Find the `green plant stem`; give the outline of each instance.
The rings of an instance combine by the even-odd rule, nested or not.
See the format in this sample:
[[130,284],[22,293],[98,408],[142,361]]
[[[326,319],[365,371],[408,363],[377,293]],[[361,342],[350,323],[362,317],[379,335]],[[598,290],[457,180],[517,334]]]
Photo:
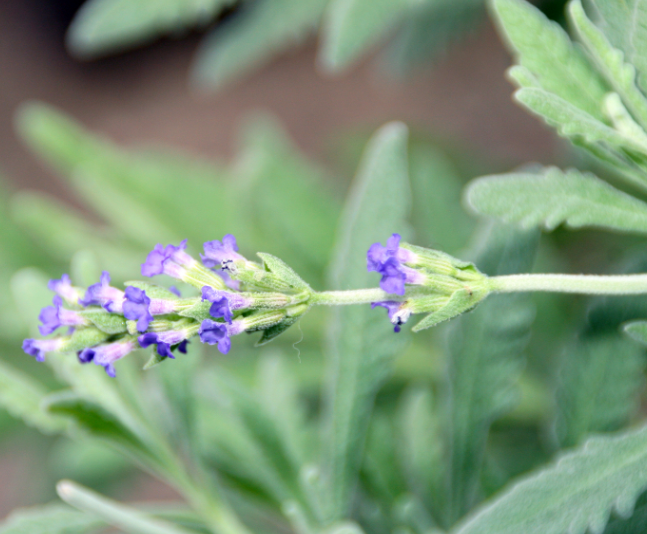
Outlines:
[[501,293],[540,291],[585,294],[612,295],[647,294],[647,274],[619,275],[604,276],[592,275],[543,274],[519,274],[493,277],[489,279],[490,291]]

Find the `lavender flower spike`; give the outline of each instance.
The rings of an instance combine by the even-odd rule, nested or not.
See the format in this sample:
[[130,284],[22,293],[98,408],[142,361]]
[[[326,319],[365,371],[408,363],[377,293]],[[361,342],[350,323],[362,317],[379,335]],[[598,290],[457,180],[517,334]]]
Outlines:
[[61,280],[50,280],[47,285],[48,289],[54,292],[70,304],[78,304],[80,299],[83,297],[82,290],[72,286],[70,277],[67,274],[63,274]]
[[64,338],[56,338],[52,339],[47,339],[43,340],[37,339],[25,339],[23,342],[22,347],[25,353],[35,357],[37,361],[41,362],[45,360],[45,354],[49,352],[55,352],[61,349],[65,342]]
[[97,365],[103,366],[109,376],[114,378],[116,374],[114,363],[128,354],[137,348],[134,339],[125,339],[111,343],[84,349],[78,353],[78,358],[81,363],[88,363],[92,361]]
[[197,261],[185,252],[187,241],[185,238],[178,246],[168,245],[165,247],[158,243],[148,255],[145,262],[142,265],[141,272],[143,276],[149,277],[161,274],[165,274],[174,278],[183,280],[187,271],[197,265]]
[[125,290],[125,300],[123,306],[123,312],[126,319],[134,321],[137,321],[137,330],[144,333],[148,328],[149,324],[153,319],[150,309],[151,300],[146,294],[144,290],[131,286],[127,286]]
[[56,295],[53,300],[54,306],[48,306],[43,308],[40,313],[39,319],[43,324],[39,328],[41,335],[48,335],[52,333],[61,326],[77,326],[89,324],[89,321],[76,311],[66,309],[62,307],[62,300],[60,296]]
[[211,268],[230,262],[241,261],[245,261],[244,257],[237,253],[238,249],[236,239],[232,234],[228,234],[223,237],[222,242],[217,240],[204,243],[204,250],[205,254],[200,256],[204,265]]
[[202,287],[202,301],[207,300],[211,302],[210,313],[214,318],[223,318],[227,323],[231,324],[233,319],[233,311],[240,309],[248,308],[252,303],[251,299],[243,297],[242,295],[225,291],[215,290],[209,286]]
[[102,306],[111,313],[122,313],[124,298],[124,292],[109,285],[110,283],[110,276],[107,271],[103,271],[99,283],[89,286],[83,299],[79,300],[79,303],[84,306],[94,305],[98,305]]
[[237,321],[229,325],[207,319],[202,322],[199,331],[200,340],[204,343],[211,345],[217,345],[219,351],[223,354],[227,354],[231,347],[231,336],[241,333],[244,329],[242,321]]

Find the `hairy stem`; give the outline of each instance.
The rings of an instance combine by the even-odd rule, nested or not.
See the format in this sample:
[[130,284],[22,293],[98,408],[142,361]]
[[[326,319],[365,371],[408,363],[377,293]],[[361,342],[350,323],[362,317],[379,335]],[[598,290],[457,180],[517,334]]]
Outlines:
[[520,274],[492,277],[489,281],[491,291],[501,293],[539,291],[586,294],[613,295],[647,294],[647,274],[619,275],[604,276],[592,275],[544,274]]

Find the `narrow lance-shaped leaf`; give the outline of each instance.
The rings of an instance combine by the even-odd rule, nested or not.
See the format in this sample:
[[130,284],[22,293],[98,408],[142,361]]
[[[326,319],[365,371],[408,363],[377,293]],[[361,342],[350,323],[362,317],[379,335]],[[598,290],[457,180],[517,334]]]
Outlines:
[[174,0],[139,0],[135,2],[128,0],[88,0],[77,13],[68,31],[67,46],[74,55],[84,58],[92,58],[117,52],[152,40],[160,35],[181,31],[194,26],[205,26],[223,8],[235,0],[202,0],[198,1]]
[[[490,424],[514,406],[519,400],[517,381],[523,365],[522,353],[528,340],[535,310],[527,295],[492,295],[472,312],[463,316],[450,325],[448,344],[449,353],[447,398],[444,404],[447,408],[447,450],[450,460],[447,475],[449,491],[447,497],[447,523],[452,524],[472,507],[480,497],[479,478]],[[537,231],[521,232],[503,227],[495,227],[488,238],[482,240],[484,247],[476,261],[478,268],[489,275],[501,275],[528,271],[532,267],[538,236]]]
[[368,48],[373,44],[396,24],[403,13],[415,3],[410,0],[334,0],[328,5],[322,25],[322,33],[323,37],[320,52],[320,61],[326,69],[332,72],[338,72],[342,70],[355,60]]
[[96,532],[97,528],[105,525],[97,516],[80,512],[63,504],[53,504],[35,508],[19,509],[11,513],[5,520],[0,523],[0,534],[86,534],[90,532]]
[[614,436],[591,438],[575,451],[563,455],[551,466],[530,474],[522,480],[511,485],[509,489],[473,513],[451,532],[455,534],[561,534],[567,532],[571,534],[599,534],[603,531],[611,512],[615,511],[621,516],[627,516],[631,513],[637,498],[647,486],[647,426]]
[[524,173],[520,172],[482,177],[470,183],[465,193],[467,202],[477,213],[494,217],[508,223],[516,223],[526,228],[540,226],[551,231],[562,223],[572,228],[593,227],[625,232],[647,233],[647,204],[615,188],[591,174],[574,170],[564,171],[554,168],[547,168],[538,173]]
[[[574,0],[569,3],[569,12],[572,23],[577,34],[591,54],[595,62],[608,81],[622,97],[643,127],[647,129],[647,100],[636,84],[636,71],[633,65],[625,62],[622,52],[612,45],[602,31],[595,26],[588,18],[583,8],[580,0]],[[617,9],[622,9],[620,2]]]
[[[330,373],[325,397],[326,415],[326,442],[324,462],[324,476],[329,499],[327,503],[330,519],[339,519],[348,513],[359,467],[368,422],[375,394],[389,371],[391,362],[406,341],[404,333],[394,334],[390,325],[383,316],[366,306],[334,310],[329,332],[329,364]],[[379,130],[368,144],[341,218],[331,274],[331,286],[340,289],[375,286],[379,280],[366,270],[366,252],[372,243],[385,240],[394,232],[407,233],[405,220],[410,204],[407,162],[407,130],[401,123],[390,123]]]
[[549,21],[538,9],[523,0],[495,0],[493,4],[495,17],[510,45],[517,56],[519,63],[535,75],[543,89],[561,98],[595,118],[602,119],[602,100],[607,90],[603,81],[580,51],[574,47],[568,35],[557,23]]
[[616,430],[622,427],[636,411],[639,400],[639,392],[643,382],[642,371],[645,365],[645,355],[637,343],[614,332],[604,334],[585,336],[567,348],[564,355],[556,396],[557,400],[557,409],[556,432],[559,443],[564,447],[575,445],[588,434],[599,432]]

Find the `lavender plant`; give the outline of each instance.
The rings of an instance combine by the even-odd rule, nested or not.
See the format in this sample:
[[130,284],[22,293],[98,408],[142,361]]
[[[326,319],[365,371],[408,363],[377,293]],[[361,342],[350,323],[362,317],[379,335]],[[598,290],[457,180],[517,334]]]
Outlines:
[[[590,173],[531,167],[509,174],[479,178],[466,188],[466,203],[476,212],[517,226],[488,226],[474,237],[479,246],[458,255],[472,259],[467,261],[413,243],[408,213],[416,213],[423,187],[410,194],[410,174],[414,188],[425,182],[412,169],[415,151],[409,159],[406,128],[397,122],[382,127],[369,142],[340,216],[335,244],[319,245],[318,229],[282,218],[301,203],[275,205],[274,216],[263,219],[282,240],[293,240],[289,264],[268,253],[259,253],[262,264],[248,260],[230,233],[222,241],[206,241],[199,260],[186,252],[187,240],[177,246],[151,243],[137,230],[152,226],[136,223],[157,213],[144,210],[115,213],[105,207],[105,195],[164,203],[160,191],[128,175],[134,166],[151,164],[123,158],[50,112],[34,107],[26,114],[22,125],[40,151],[64,170],[130,240],[111,248],[109,239],[100,246],[118,255],[105,254],[125,280],[132,273],[133,240],[150,251],[141,267],[143,277],[166,275],[183,289],[130,280],[123,290],[112,286],[108,272],[78,288],[67,275],[49,282],[54,304],[42,308],[40,331],[44,337],[68,328],[66,335],[24,341],[24,350],[52,367],[71,390],[50,392],[24,374],[7,366],[0,377],[0,403],[43,431],[96,437],[124,453],[179,491],[190,507],[168,506],[165,510],[122,505],[67,480],[58,485],[59,496],[79,512],[59,504],[13,515],[0,532],[91,532],[109,525],[130,533],[246,532],[410,532],[415,534],[644,532],[647,488],[647,427],[637,421],[637,406],[647,344],[645,257],[635,257],[622,275],[530,274],[537,250],[538,228],[551,230],[562,224],[643,235],[647,228],[647,206],[641,196],[647,179],[645,68],[636,49],[643,40],[645,14],[639,1],[631,7],[595,0],[588,15],[578,0],[569,3],[570,22],[581,44],[523,0],[494,0],[493,13],[520,63],[509,74],[520,87],[515,98],[597,159],[612,173],[608,182]],[[329,306],[326,376],[310,417],[284,359],[269,355],[261,357],[256,388],[245,384],[222,365],[195,358],[202,344],[217,346],[219,353],[244,352],[244,344],[230,339],[243,332],[261,332],[258,345],[276,338],[302,319],[305,327],[319,306]],[[535,309],[528,293],[571,293],[593,295],[578,341],[569,341],[556,391],[538,387],[534,404],[511,414],[521,390],[526,397],[534,393],[523,370]],[[423,333],[411,336],[407,323],[414,314],[425,314],[411,330],[419,332],[449,319],[443,352],[447,370],[430,384],[409,378],[396,409],[379,399],[397,357],[408,344],[429,352],[430,339]],[[19,304],[33,311],[45,294],[41,276],[24,271],[13,281]],[[323,222],[329,216],[324,195],[312,195],[308,216]],[[135,367],[137,356],[123,357],[141,347],[153,353],[141,374]],[[532,452],[547,419],[551,436],[547,451]],[[23,203],[20,213],[27,222],[36,220],[43,204]],[[256,150],[254,158],[245,158],[262,168],[273,151]],[[317,279],[317,268],[330,255],[329,276]],[[532,426],[522,456],[513,444]],[[567,447],[556,462],[544,466],[549,454]],[[228,211],[219,223],[241,224]],[[87,186],[93,179],[102,184],[101,196]],[[524,456],[521,468],[510,467],[511,457]],[[298,274],[310,270],[317,284]],[[43,224],[31,224],[41,234],[49,228]],[[196,210],[184,206],[184,221]],[[615,434],[589,437],[591,433],[618,431]],[[511,480],[515,474],[526,472],[521,480]],[[245,224],[240,229],[255,241]],[[194,195],[196,206],[205,195]]]

